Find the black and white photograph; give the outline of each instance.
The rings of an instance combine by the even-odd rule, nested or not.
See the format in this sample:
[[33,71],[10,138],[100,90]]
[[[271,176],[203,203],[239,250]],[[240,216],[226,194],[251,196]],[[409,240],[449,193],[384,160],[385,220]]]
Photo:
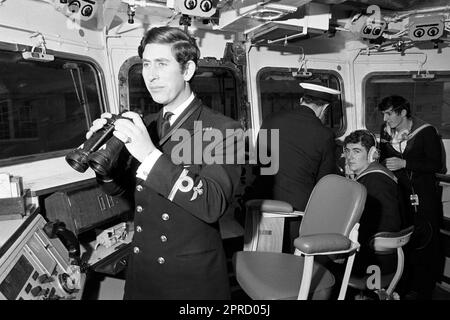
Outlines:
[[[126,310],[131,300],[145,301],[141,307],[170,319],[277,319],[305,308],[326,311],[328,304],[346,311],[369,304],[382,316],[386,306],[419,307],[422,302],[447,305],[450,295],[450,0],[0,0],[0,300],[70,300],[88,304],[115,300],[105,311]],[[309,300],[328,301],[323,307]],[[9,307],[26,310],[14,303]]]

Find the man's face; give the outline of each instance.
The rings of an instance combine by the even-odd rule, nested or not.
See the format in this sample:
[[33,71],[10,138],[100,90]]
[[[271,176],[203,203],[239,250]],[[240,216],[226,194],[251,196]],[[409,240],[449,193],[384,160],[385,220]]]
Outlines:
[[177,106],[183,102],[186,98],[184,94],[188,85],[186,81],[190,80],[191,76],[188,75],[188,72],[182,70],[181,66],[176,60],[172,52],[170,44],[159,44],[154,43],[146,45],[143,54],[143,64],[142,75],[148,90],[155,102],[168,106],[176,105]]
[[369,165],[368,156],[368,152],[364,146],[362,146],[361,141],[357,143],[347,143],[344,149],[344,154],[346,162],[350,170],[354,172],[355,174],[359,174],[366,169]]
[[404,110],[403,110],[399,113],[395,112],[391,106],[390,108],[385,110],[386,111],[382,111],[383,117],[383,119],[390,128],[394,129],[398,127],[404,120],[406,111]]

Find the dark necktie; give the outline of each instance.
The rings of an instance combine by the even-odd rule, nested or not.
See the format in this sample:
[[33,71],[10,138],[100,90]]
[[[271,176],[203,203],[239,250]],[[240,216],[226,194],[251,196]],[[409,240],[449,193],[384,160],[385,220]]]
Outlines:
[[172,112],[166,112],[161,123],[161,128],[159,137],[162,138],[166,135],[169,130],[170,126],[170,119],[173,114]]

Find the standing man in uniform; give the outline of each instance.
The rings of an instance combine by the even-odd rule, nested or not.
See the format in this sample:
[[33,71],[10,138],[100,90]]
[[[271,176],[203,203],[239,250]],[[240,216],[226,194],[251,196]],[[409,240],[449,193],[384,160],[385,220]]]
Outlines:
[[441,198],[441,191],[435,174],[441,172],[443,167],[441,141],[436,128],[422,120],[411,115],[410,104],[406,99],[400,96],[394,95],[383,98],[378,107],[383,115],[384,124],[380,133],[381,142],[380,147],[382,160],[386,167],[394,173],[398,179],[402,194],[402,200],[406,208],[409,208],[406,218],[407,223],[414,224],[415,229],[406,255],[407,259],[405,268],[406,278],[410,280],[405,290],[409,290],[405,297],[411,299],[431,299],[436,282],[441,278],[444,258],[439,239],[440,228],[443,218],[443,212]]
[[[189,83],[195,73],[200,53],[194,39],[180,29],[171,27],[151,28],[144,36],[139,47],[139,54],[143,61],[142,73],[146,86],[154,101],[163,105],[160,112],[146,117],[143,122],[135,112],[127,112],[121,115],[130,119],[120,119],[116,121],[114,135],[123,142],[131,156],[128,167],[121,166],[108,177],[97,176],[98,183],[110,194],[115,195],[132,191],[135,204],[133,249],[127,270],[124,299],[230,299],[230,291],[226,263],[218,221],[231,202],[239,182],[241,169],[235,158],[240,154],[238,139],[243,139],[239,123],[205,106],[193,93]],[[216,140],[204,142],[201,137],[207,131],[216,133]],[[96,130],[104,125],[105,119],[95,120],[91,130]],[[235,157],[233,163],[229,163],[224,155],[228,152]],[[209,156],[204,152],[207,145],[210,152]],[[212,163],[211,157],[217,160]]]
[[[271,130],[275,129],[279,130],[279,157],[271,156],[274,161],[279,161],[277,174],[271,175],[258,175],[254,183],[254,193],[250,197],[285,201],[291,204],[296,210],[304,211],[311,192],[317,182],[325,175],[336,172],[335,148],[336,148],[334,133],[322,123],[325,118],[325,113],[329,105],[338,98],[340,91],[323,86],[307,83],[299,83],[304,93],[297,108],[289,111],[280,111],[272,114],[262,122],[261,129]],[[286,230],[283,247],[284,252],[294,252],[293,240],[298,237],[300,218],[287,218],[285,226]],[[268,138],[268,146],[258,146],[267,148],[269,154],[273,151]]]

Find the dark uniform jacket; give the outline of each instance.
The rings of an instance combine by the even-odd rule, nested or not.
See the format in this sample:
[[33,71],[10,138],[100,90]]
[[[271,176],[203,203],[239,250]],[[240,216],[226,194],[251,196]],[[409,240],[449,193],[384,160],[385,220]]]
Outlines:
[[[170,129],[176,127],[191,110],[196,109],[179,128],[176,132],[158,148],[164,153],[157,161],[145,181],[135,177],[136,169],[140,164],[134,158],[129,169],[120,175],[116,175],[114,182],[101,183],[108,193],[117,194],[131,187],[134,191],[135,204],[133,249],[127,270],[124,299],[228,299],[230,295],[226,263],[219,227],[218,220],[226,210],[238,185],[241,171],[240,165],[227,163],[223,153],[226,151],[235,156],[238,152],[237,139],[243,135],[239,123],[205,106],[196,98],[177,119]],[[157,145],[158,113],[147,116],[145,122],[153,142]],[[207,164],[201,155],[207,146],[217,159],[222,158],[224,164]],[[219,129],[224,138],[212,138],[202,142],[202,134],[208,134],[212,128]],[[194,123],[201,120],[201,127]],[[196,160],[201,164],[192,164]]]
[[[384,126],[381,131],[380,160],[383,161],[387,158],[394,157],[402,158],[406,160],[406,168],[393,172],[399,180],[399,184],[405,192],[404,197],[404,201],[409,204],[410,202],[409,196],[414,193],[419,196],[419,203],[418,210],[424,215],[432,219],[437,223],[436,217],[439,210],[441,200],[439,196],[438,185],[435,174],[441,171],[443,166],[442,157],[441,140],[434,127],[417,118],[413,117],[413,123],[410,134],[406,137],[407,143],[405,148],[402,153],[399,152],[390,145],[391,138]],[[414,212],[410,210],[410,216],[405,218],[412,224]]]
[[[439,232],[443,217],[443,212],[441,200],[441,191],[435,174],[443,171],[443,152],[441,141],[436,129],[419,118],[412,117],[413,122],[411,131],[406,138],[408,143],[402,153],[393,148],[390,142],[391,138],[384,125],[381,131],[380,160],[392,157],[398,157],[406,160],[406,168],[398,170],[394,172],[400,184],[403,202],[408,209],[406,219],[409,225],[413,224],[415,229],[409,245],[413,249],[409,255],[409,263],[412,267],[411,277],[416,291],[425,298],[431,298],[431,293],[434,287],[434,283],[441,277],[444,260],[439,241]],[[419,201],[416,212],[410,204],[410,196],[413,192],[418,195]]]
[[393,173],[377,162],[372,162],[367,169],[362,172],[355,180],[365,186],[367,191],[367,196],[364,210],[360,219],[359,236],[359,242],[365,245],[372,235],[378,232],[395,232],[400,231],[402,225],[398,195],[397,179]]
[[[330,129],[323,125],[321,121],[309,107],[301,105],[293,110],[274,113],[263,121],[261,129],[279,129],[279,145],[271,145],[270,133],[267,140],[267,146],[258,144],[258,148],[262,147],[261,151],[266,154],[266,148],[273,162],[278,160],[278,172],[274,175],[258,175],[253,184],[253,189],[249,194],[248,198],[274,199],[288,202],[297,210],[304,211],[310,195],[316,183],[325,175],[336,172],[335,147],[334,133]],[[285,223],[285,230],[283,241],[283,252],[293,253],[295,249],[293,242],[298,236],[300,222],[301,218],[286,218]],[[261,141],[261,131],[257,140]]]
[[[277,174],[273,175],[260,176],[254,181],[256,197],[286,201],[298,210],[304,211],[311,192],[318,180],[328,174],[336,172],[335,147],[334,133],[321,122],[310,108],[301,105],[293,111],[283,111],[272,114],[264,120],[261,129],[279,129],[279,169]],[[272,154],[272,160],[276,151],[268,138],[269,145],[268,147]]]
[[399,203],[397,179],[393,173],[377,162],[373,162],[355,179],[366,187],[367,195],[365,206],[360,221],[358,241],[361,245],[360,251],[356,256],[355,261],[354,272],[365,274],[367,266],[374,264],[380,266],[382,273],[390,273],[396,262],[396,256],[389,256],[379,257],[374,255],[372,250],[369,246],[369,241],[377,232],[395,232],[400,231],[402,227],[401,208]]

